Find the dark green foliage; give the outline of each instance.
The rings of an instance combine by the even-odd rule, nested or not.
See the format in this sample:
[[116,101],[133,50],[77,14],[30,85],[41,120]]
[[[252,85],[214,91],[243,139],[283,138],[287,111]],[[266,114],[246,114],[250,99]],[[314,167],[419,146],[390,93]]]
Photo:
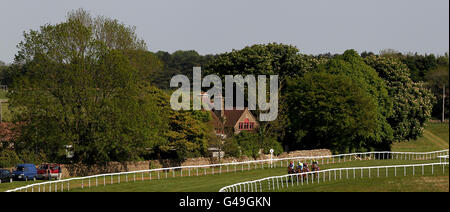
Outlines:
[[292,141],[291,145],[303,149],[326,148],[339,152],[345,152],[357,150],[364,148],[374,147],[381,141],[378,135],[381,133],[376,121],[378,111],[376,99],[371,96],[364,88],[361,83],[344,74],[332,74],[324,72],[304,74],[305,76],[296,80],[288,81],[288,93],[287,100],[289,107],[289,115],[291,124],[289,128],[288,139]]
[[[426,86],[431,90],[434,96],[437,100],[433,106],[432,115],[435,119],[442,120],[442,115],[443,107],[444,105],[444,118],[448,119],[449,115],[450,115],[449,110],[450,106],[449,101],[450,100],[449,95],[450,97],[449,90],[450,92],[449,85],[449,72],[448,57],[447,59],[447,65],[439,65],[436,69],[428,71],[425,77]],[[444,93],[444,87],[445,89],[445,103],[443,106],[442,103]]]
[[[284,96],[285,84],[287,78],[301,76],[306,73],[315,69],[317,65],[324,61],[323,59],[317,59],[311,56],[303,55],[299,54],[299,50],[294,46],[274,43],[268,44],[259,44],[243,48],[243,49],[221,54],[214,58],[205,68],[206,74],[216,74],[221,76],[223,80],[225,75],[240,75],[244,76],[249,75],[278,75],[279,79],[279,88],[280,96]],[[273,137],[281,141],[284,137],[286,126],[287,125],[285,115],[286,109],[285,102],[281,100],[279,103],[279,114],[278,119],[272,122],[260,122],[259,136]],[[259,111],[255,111],[256,118],[259,114]]]
[[217,74],[221,76],[228,75],[235,75],[239,74],[244,76],[249,75],[279,75],[279,84],[280,89],[284,87],[286,79],[290,77],[300,76],[316,67],[320,62],[320,60],[313,57],[299,54],[299,50],[295,46],[275,43],[271,43],[269,44],[259,44],[247,47],[240,50],[233,50],[232,52],[220,54],[205,67],[206,72],[212,74]]
[[248,132],[243,131],[233,137],[233,142],[234,142],[240,147],[241,155],[245,155],[246,156],[255,158],[258,157],[261,146],[258,135],[254,133]]
[[[43,26],[39,31],[32,31],[24,34],[25,38],[19,45],[19,51],[14,66],[17,70],[12,88],[13,92],[10,101],[14,109],[15,121],[22,123],[20,131],[20,138],[13,143],[17,152],[35,151],[42,152],[52,161],[69,162],[66,158],[66,145],[72,145],[74,156],[70,162],[99,163],[110,161],[122,161],[139,160],[140,156],[152,148],[163,139],[161,133],[164,123],[160,118],[161,110],[157,107],[153,96],[142,93],[142,85],[146,77],[138,68],[133,66],[131,62],[138,61],[142,57],[130,61],[131,51],[138,51],[139,44],[126,46],[123,42],[116,45],[121,49],[113,49],[109,46],[115,46],[114,39],[106,41],[102,39],[97,39],[93,28],[78,19],[71,18],[67,21],[60,24]],[[116,29],[122,32],[123,26],[119,25],[108,29]],[[124,36],[128,33],[118,33]],[[130,37],[134,37],[130,31]]]
[[[168,94],[150,85],[156,75],[164,69],[162,63],[156,55],[145,50],[146,44],[135,35],[133,27],[128,27],[115,20],[101,17],[93,18],[82,9],[69,14],[68,21],[59,24],[42,26],[37,32],[32,30],[24,35],[24,41],[19,44],[19,52],[14,63],[11,67],[12,91],[10,102],[13,108],[15,122],[20,123],[20,137],[14,141],[15,152],[30,155],[35,151],[46,155],[49,161],[58,162],[78,162],[90,164],[112,161],[132,161],[157,158],[175,158],[181,160],[188,158],[207,155],[207,145],[214,131],[208,124],[210,120],[209,112],[201,111],[174,111],[170,107]],[[66,158],[66,150],[69,144],[74,155],[70,160]]]
[[229,139],[225,143],[224,150],[227,156],[232,156],[236,157],[240,156],[244,156],[256,158],[258,157],[261,150],[265,154],[270,154],[270,149],[274,149],[274,155],[278,155],[282,153],[283,149],[280,143],[277,139],[273,137],[269,137],[257,134],[257,133],[243,131]]
[[388,117],[388,121],[394,131],[394,139],[397,141],[414,140],[421,136],[423,128],[431,116],[432,104],[434,99],[429,89],[424,87],[423,83],[414,83],[409,77],[409,71],[406,65],[404,65],[397,57],[388,57],[370,56],[365,58],[365,62],[376,70],[387,86],[388,92],[393,101],[393,107],[394,113]]
[[193,67],[198,66],[202,67],[206,65],[210,61],[215,57],[212,55],[204,55],[206,56],[199,55],[195,50],[183,51],[179,50],[171,54],[167,52],[160,51],[155,54],[162,62],[164,64],[162,68],[156,73],[152,79],[152,83],[162,90],[170,89],[170,81],[172,77],[176,75],[181,74],[187,76],[192,82],[192,77]]
[[240,148],[238,144],[232,139],[227,139],[224,144],[223,150],[225,153],[227,158],[228,157],[237,157],[241,156]]
[[387,121],[387,118],[391,116],[392,112],[392,101],[388,94],[384,81],[380,78],[375,70],[366,64],[356,51],[352,50],[347,50],[343,55],[337,56],[323,64],[319,65],[318,70],[333,74],[343,74],[349,77],[360,86],[374,101],[376,105],[376,117],[372,121],[375,123],[376,129],[373,133],[368,133],[370,140],[366,142],[366,145],[379,150],[389,150],[393,139],[393,132],[391,127]]
[[11,150],[3,149],[1,150],[0,151],[0,168],[9,168],[13,167],[18,164],[22,163],[15,151]]
[[409,69],[411,74],[410,76],[411,78],[414,82],[425,81],[425,76],[428,71],[434,69],[436,69],[438,65],[438,62],[436,58],[433,54],[427,55],[418,55],[417,53],[413,55],[400,56],[403,63],[407,65]]
[[278,155],[282,153],[283,153],[283,148],[280,142],[274,137],[265,137],[264,136],[262,145],[263,153],[266,154],[270,154],[270,149],[273,149],[274,151],[273,155]]
[[157,88],[153,87],[147,87],[145,91],[147,93],[154,98],[156,102],[156,106],[161,111],[160,118],[166,124],[160,129],[163,140],[155,145],[155,146],[146,156],[147,159],[155,158],[162,159],[176,159],[183,162],[186,158],[207,156],[207,152],[208,142],[214,139],[215,137],[213,126],[209,124],[211,117],[209,111],[175,111],[170,108],[169,95]]

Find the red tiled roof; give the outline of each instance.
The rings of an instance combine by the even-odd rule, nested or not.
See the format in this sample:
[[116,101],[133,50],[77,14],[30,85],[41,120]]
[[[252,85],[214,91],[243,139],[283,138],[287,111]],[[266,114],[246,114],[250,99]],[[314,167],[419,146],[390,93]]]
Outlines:
[[211,109],[210,113],[212,118],[212,120],[211,120],[213,124],[215,129],[220,129],[224,126],[223,125],[221,121],[213,111]]
[[243,110],[238,110],[234,107],[233,106],[233,110],[224,110],[224,115],[226,118],[225,127],[234,127],[236,123],[237,123],[239,119],[242,115],[244,113],[245,109]]

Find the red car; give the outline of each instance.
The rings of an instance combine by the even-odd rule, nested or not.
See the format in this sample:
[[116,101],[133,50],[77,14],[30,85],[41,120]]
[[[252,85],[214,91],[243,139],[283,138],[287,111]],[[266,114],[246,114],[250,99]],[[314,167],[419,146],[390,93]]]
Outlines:
[[61,179],[62,172],[61,167],[59,164],[55,164],[51,163],[51,164],[41,164],[37,170],[37,178],[40,179],[49,179],[49,180],[53,179],[57,179],[57,180]]

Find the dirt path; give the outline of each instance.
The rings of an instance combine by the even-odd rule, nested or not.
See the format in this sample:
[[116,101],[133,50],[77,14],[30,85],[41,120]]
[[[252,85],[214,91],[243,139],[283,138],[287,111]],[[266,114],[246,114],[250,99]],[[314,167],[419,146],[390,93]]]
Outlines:
[[427,130],[424,130],[424,137],[426,137],[432,142],[436,145],[444,149],[445,149],[449,148],[449,144],[444,140],[437,136]]

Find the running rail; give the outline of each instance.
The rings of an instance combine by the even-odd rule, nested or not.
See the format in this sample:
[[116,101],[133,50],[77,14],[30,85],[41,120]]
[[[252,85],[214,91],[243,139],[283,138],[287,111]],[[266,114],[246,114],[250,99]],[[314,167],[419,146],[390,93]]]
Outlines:
[[[284,167],[284,162],[287,166],[290,161],[311,161],[316,160],[321,161],[321,164],[338,163],[355,160],[377,159],[416,160],[429,160],[436,159],[449,154],[449,149],[444,150],[428,152],[400,152],[378,151],[359,153],[353,153],[333,155],[317,156],[304,156],[285,158],[258,160],[239,162],[216,164],[203,165],[183,166],[162,168],[143,170],[124,172],[100,174],[82,177],[77,177],[32,184],[5,191],[7,192],[26,191],[37,192],[54,191],[70,191],[70,182],[77,181],[81,181],[81,188],[101,185],[105,186],[108,184],[121,183],[121,176],[125,178],[125,182],[129,181],[128,176],[134,173],[133,181],[139,180],[137,174],[141,175],[141,181],[144,181],[144,173],[151,181],[153,176],[157,175],[157,179],[161,179],[163,174],[166,179],[171,171],[173,177],[176,177],[176,172],[179,171],[181,177],[186,176],[198,176],[202,173],[198,170],[203,169],[203,176],[208,174],[207,169],[210,169],[210,174],[219,174],[223,172],[228,172],[232,171],[237,172],[239,165],[241,171],[247,170],[251,170],[253,165],[255,170],[259,167],[263,169],[266,168],[276,168],[279,162],[280,167]],[[113,179],[117,176],[117,180]],[[108,183],[107,182],[107,178],[109,178]]]
[[[238,183],[221,188],[218,192],[273,192],[282,189],[307,184],[319,184],[325,182],[334,180],[334,181],[343,179],[342,172],[346,173],[346,179],[357,179],[356,174],[359,170],[360,175],[359,179],[363,179],[365,175],[368,179],[375,176],[371,175],[371,170],[376,170],[376,177],[380,177],[380,170],[384,169],[385,177],[389,177],[389,170],[394,169],[394,176],[398,176],[397,169],[403,169],[403,176],[407,176],[407,171],[408,173],[412,171],[412,175],[415,176],[417,167],[423,176],[425,168],[431,166],[431,173],[434,174],[435,170],[435,166],[442,166],[442,172],[445,173],[445,167],[448,167],[449,162],[440,162],[438,163],[417,164],[399,165],[363,167],[336,168],[304,173],[300,173],[269,177],[257,180],[249,181]],[[349,173],[353,175],[353,177],[349,177]],[[365,174],[366,169],[368,173]]]

